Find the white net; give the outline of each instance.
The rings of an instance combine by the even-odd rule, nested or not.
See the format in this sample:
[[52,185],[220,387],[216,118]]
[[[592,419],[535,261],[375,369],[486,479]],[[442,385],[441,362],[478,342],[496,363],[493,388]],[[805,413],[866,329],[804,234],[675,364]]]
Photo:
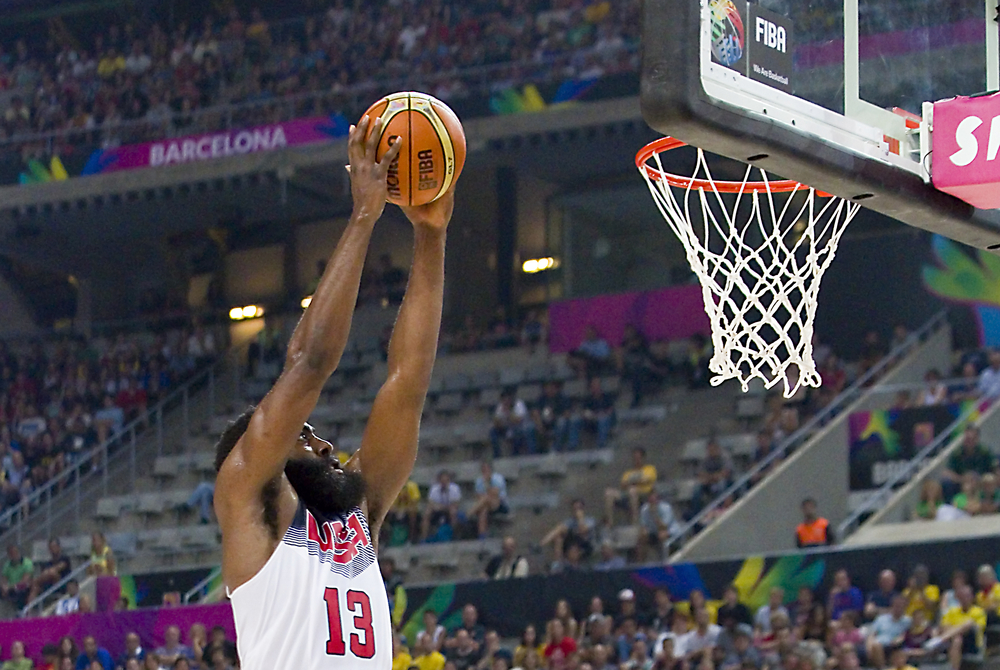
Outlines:
[[[641,171],[663,216],[685,248],[687,258],[701,285],[705,307],[711,322],[713,353],[709,364],[713,386],[734,378],[739,380],[745,392],[751,379],[760,378],[768,389],[783,381],[785,397],[791,397],[803,386],[819,387],[821,382],[813,357],[814,321],[821,278],[833,259],[842,233],[861,207],[856,203],[824,194],[800,183],[779,189],[763,170],[748,165],[742,182],[724,182],[734,187],[730,193],[714,180],[703,151],[698,149],[694,173],[681,186],[676,177],[668,179],[656,150]],[[751,181],[752,176],[759,172],[759,179]]]

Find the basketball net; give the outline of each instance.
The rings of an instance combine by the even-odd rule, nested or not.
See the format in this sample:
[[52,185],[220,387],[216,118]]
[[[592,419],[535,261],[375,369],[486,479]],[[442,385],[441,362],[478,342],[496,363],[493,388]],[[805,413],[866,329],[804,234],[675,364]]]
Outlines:
[[[714,180],[703,150],[698,149],[695,170],[689,178],[664,171],[660,154],[684,146],[681,141],[663,137],[637,153],[636,162],[666,222],[683,245],[688,260],[701,285],[706,312],[710,318],[713,350],[708,368],[716,375],[709,381],[714,387],[729,379],[738,379],[744,392],[753,378],[759,378],[768,389],[783,381],[785,397],[790,398],[803,386],[820,387],[821,379],[813,359],[814,321],[821,278],[833,259],[842,234],[861,206],[790,180],[770,180],[764,170],[748,165],[742,182]],[[754,173],[759,173],[760,181],[750,180]]]

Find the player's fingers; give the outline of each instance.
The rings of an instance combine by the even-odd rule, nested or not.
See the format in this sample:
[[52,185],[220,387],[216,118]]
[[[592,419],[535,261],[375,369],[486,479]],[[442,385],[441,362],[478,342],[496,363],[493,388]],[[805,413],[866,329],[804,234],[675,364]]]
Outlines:
[[382,135],[381,131],[383,122],[381,117],[377,117],[374,121],[371,133],[368,137],[366,144],[366,155],[369,155],[373,157],[377,156],[377,149]]
[[366,114],[357,125],[352,136],[349,141],[349,151],[353,151],[355,157],[359,158],[365,156],[365,143],[366,133],[369,123],[369,118]]
[[392,142],[388,151],[383,155],[382,159],[379,163],[379,168],[383,174],[387,174],[389,167],[396,159],[401,149],[402,143],[398,138]]

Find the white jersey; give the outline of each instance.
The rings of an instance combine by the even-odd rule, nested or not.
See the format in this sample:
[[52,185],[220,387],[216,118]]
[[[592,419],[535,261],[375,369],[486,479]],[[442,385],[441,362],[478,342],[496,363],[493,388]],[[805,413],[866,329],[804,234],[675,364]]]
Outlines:
[[293,668],[297,670],[390,670],[392,661],[392,629],[387,597],[365,516],[358,507],[340,516],[328,519],[300,503],[295,518],[270,558],[257,574],[230,594],[237,635],[237,646],[243,670],[273,670],[277,668]]

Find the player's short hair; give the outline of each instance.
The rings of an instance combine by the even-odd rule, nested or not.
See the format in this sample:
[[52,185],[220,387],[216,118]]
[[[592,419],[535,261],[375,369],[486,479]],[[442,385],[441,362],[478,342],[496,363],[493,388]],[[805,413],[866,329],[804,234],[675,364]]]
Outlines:
[[227,426],[221,435],[216,445],[215,468],[216,472],[218,473],[229,454],[246,431],[250,421],[256,409],[256,406],[250,406],[243,413]]

